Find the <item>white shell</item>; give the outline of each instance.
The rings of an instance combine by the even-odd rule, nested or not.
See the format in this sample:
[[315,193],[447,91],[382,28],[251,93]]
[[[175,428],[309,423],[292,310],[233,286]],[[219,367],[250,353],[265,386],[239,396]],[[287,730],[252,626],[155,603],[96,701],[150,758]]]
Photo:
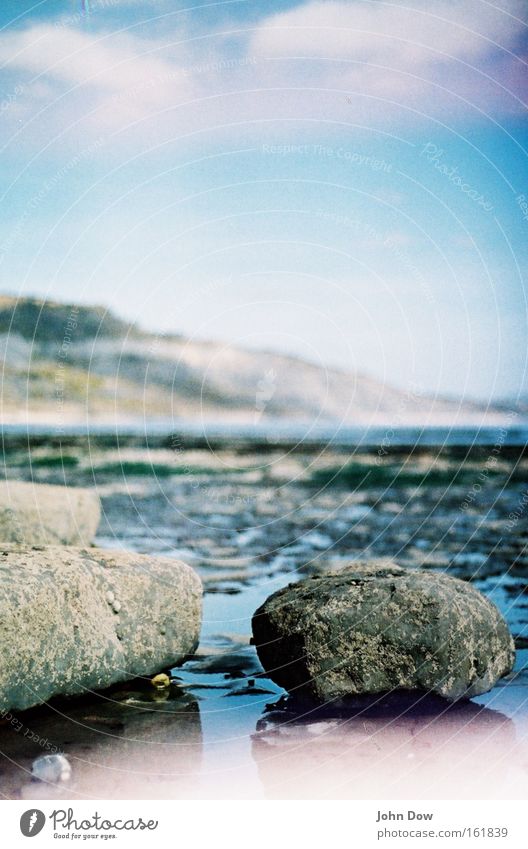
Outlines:
[[38,780],[51,783],[65,782],[69,780],[72,772],[70,763],[64,755],[58,754],[51,754],[38,757],[32,764],[32,776]]

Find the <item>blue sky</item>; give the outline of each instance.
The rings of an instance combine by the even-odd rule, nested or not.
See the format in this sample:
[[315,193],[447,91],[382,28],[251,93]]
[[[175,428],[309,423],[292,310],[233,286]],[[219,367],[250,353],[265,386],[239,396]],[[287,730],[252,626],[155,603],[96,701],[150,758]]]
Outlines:
[[0,290],[106,305],[150,328],[299,354],[321,363],[356,369],[399,386],[486,399],[526,394],[528,183],[526,111],[528,8],[524,2],[384,2],[377,0],[339,2],[235,2],[194,5],[163,0],[121,0],[3,2],[0,10],[1,122]]

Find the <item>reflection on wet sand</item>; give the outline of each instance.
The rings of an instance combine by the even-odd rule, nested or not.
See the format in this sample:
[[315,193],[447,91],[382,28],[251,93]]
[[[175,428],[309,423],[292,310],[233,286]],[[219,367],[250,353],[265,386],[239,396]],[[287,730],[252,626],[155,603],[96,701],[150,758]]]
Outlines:
[[[202,749],[201,724],[198,703],[195,698],[173,686],[160,693],[135,683],[129,687],[116,689],[85,699],[58,704],[27,712],[9,721],[5,720],[0,728],[0,781],[3,796],[9,798],[41,799],[72,798],[173,798],[192,797],[195,777],[201,765]],[[34,759],[56,749],[65,754],[72,766],[72,778],[68,783],[56,784],[31,779],[31,765]]]
[[526,752],[518,743],[513,722],[502,714],[468,701],[451,704],[437,697],[392,695],[322,708],[314,708],[287,698],[268,708],[257,724],[252,750],[267,797],[272,798],[502,798],[524,798],[528,768]]

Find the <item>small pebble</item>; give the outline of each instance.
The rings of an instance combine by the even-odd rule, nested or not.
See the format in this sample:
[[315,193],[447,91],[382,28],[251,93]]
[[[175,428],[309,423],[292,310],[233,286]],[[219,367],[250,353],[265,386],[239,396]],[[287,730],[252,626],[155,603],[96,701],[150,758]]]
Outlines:
[[169,676],[163,673],[160,673],[152,678],[151,681],[152,686],[157,689],[167,689],[170,685],[170,680]]

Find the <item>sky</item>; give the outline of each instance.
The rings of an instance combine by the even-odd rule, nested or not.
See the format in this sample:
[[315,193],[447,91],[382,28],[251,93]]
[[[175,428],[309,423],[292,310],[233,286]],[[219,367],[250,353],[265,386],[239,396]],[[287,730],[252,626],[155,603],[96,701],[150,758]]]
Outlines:
[[526,398],[528,348],[526,282],[528,237],[527,83],[528,7],[527,1],[443,0],[392,2],[357,0],[179,2],[172,0],[3,0],[0,9],[0,292],[103,305],[149,329],[299,355],[321,364],[356,370],[399,387],[482,400]]

